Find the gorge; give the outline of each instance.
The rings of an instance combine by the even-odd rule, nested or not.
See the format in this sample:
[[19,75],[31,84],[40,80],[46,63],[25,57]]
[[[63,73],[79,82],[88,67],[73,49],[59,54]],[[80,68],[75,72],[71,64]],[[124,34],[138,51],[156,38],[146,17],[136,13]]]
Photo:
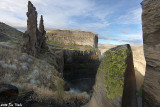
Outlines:
[[[45,22],[42,15],[40,16],[39,29],[37,26],[37,20],[38,14],[34,5],[28,0],[27,24],[27,30],[23,33],[3,23],[0,23],[0,103],[19,103],[27,107],[49,107],[47,106],[56,107],[143,107],[159,107],[160,103],[160,97],[159,88],[160,80],[159,68],[160,47],[159,43],[160,25],[160,4],[159,0],[145,0],[141,3],[142,7],[142,17],[143,39],[144,44],[140,46],[132,46],[128,44],[122,45],[104,45],[98,44],[98,34],[86,31],[70,30],[45,30]],[[144,54],[143,51],[143,46],[144,48]],[[146,66],[145,63],[145,58],[146,60]]]

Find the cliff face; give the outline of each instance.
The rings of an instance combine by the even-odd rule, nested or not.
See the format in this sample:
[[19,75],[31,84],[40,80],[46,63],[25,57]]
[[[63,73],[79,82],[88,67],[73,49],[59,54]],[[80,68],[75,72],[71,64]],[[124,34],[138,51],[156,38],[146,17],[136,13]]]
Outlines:
[[158,0],[146,0],[142,2],[142,7],[143,11],[142,16],[143,36],[144,48],[144,52],[146,60],[146,73],[144,81],[143,96],[143,106],[146,107],[158,107],[160,104],[160,13],[160,1]]
[[96,82],[94,86],[93,94],[91,100],[85,107],[107,107],[105,106],[112,107],[135,107],[137,106],[136,97],[136,84],[134,68],[133,62],[133,58],[131,49],[129,45],[122,45],[124,46],[119,46],[115,48],[113,48],[108,51],[106,51],[105,55],[98,69],[97,77],[96,78]]
[[100,52],[97,50],[93,51],[95,50],[89,51],[71,50],[63,50],[64,60],[64,70],[63,74],[65,79],[68,80],[73,80],[85,78],[95,78],[99,64],[99,60]]
[[81,45],[88,45],[94,47],[92,48],[97,48],[98,46],[98,35],[90,32],[81,31],[77,31],[63,30],[50,30],[52,31],[47,31],[47,35],[49,40],[53,40],[57,42],[64,43],[69,43]]

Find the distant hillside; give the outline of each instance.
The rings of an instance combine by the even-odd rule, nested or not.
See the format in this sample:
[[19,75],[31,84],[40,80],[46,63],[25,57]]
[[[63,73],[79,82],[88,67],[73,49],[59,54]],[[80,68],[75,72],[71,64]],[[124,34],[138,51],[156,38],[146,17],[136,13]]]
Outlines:
[[21,32],[14,28],[2,22],[0,22],[0,42],[5,42],[9,40],[21,40],[22,38],[22,32]]

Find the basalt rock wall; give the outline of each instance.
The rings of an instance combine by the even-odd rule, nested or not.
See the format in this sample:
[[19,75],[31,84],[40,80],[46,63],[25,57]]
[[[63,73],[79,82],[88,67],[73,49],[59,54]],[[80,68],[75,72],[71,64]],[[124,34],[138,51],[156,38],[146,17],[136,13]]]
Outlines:
[[145,75],[143,92],[142,99],[143,107],[159,107],[160,105],[160,0],[144,0],[142,3],[142,11],[143,9],[142,16],[142,21],[143,33],[144,51],[146,62],[146,71]]
[[99,64],[100,51],[96,50],[89,51],[85,50],[87,51],[73,50],[63,50],[64,64],[64,69],[63,73],[64,79],[66,79],[68,81],[77,79],[86,78],[95,78]]
[[98,35],[90,32],[83,31],[79,31],[63,30],[49,30],[51,31],[47,31],[47,36],[49,40],[53,40],[57,42],[64,43],[69,43],[81,45],[88,45],[94,47],[92,48],[97,48],[98,46]]

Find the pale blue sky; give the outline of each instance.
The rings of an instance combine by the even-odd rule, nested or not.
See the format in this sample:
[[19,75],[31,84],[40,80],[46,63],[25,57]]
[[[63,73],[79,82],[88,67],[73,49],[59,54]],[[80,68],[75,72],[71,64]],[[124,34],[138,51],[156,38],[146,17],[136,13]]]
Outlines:
[[[142,34],[141,15],[142,11],[140,3],[143,1],[141,0],[31,0],[31,1],[35,6],[38,12],[38,20],[39,20],[41,13],[44,17],[44,21],[46,30],[47,29],[58,29],[79,30],[90,31],[98,34],[99,36],[99,43],[104,44],[126,44],[128,43],[132,45],[141,45],[142,43]],[[28,0],[0,0],[0,11],[1,15],[0,17],[0,21],[22,30],[26,28],[26,22],[27,18],[26,14],[27,10],[27,4]]]

